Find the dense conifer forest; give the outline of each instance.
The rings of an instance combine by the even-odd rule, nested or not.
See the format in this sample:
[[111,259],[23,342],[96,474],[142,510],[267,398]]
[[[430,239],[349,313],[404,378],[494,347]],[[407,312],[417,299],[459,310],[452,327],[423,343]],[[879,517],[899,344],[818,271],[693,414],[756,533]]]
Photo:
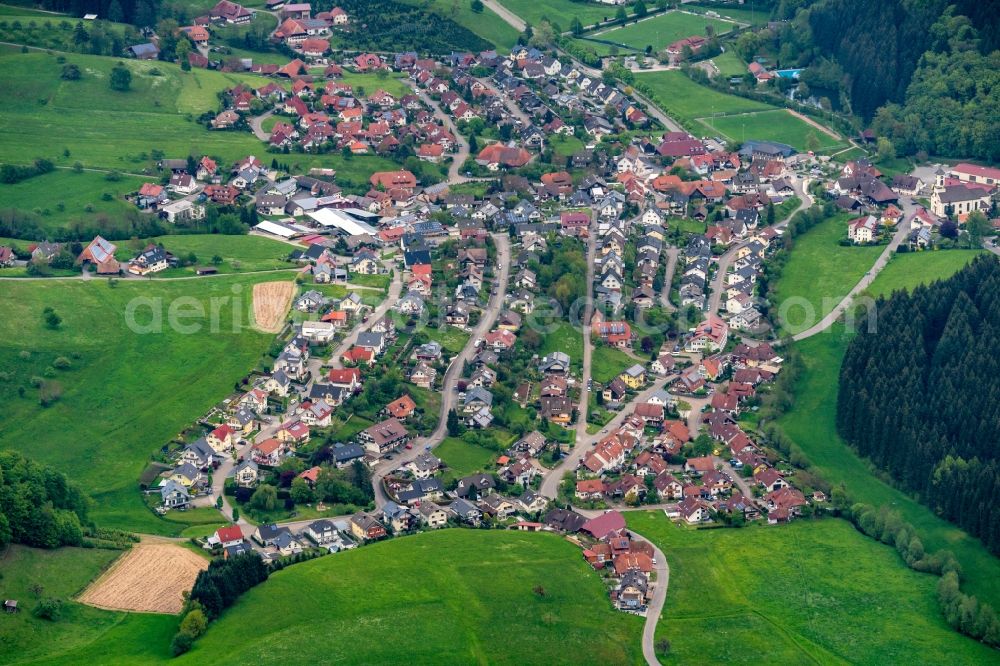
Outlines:
[[995,351],[1000,338],[1000,265],[994,256],[980,258],[952,278],[878,301],[877,325],[859,332],[848,348],[841,370],[837,412],[837,428],[849,443],[941,515],[981,539],[993,553],[1000,553],[1000,494],[1000,361]]

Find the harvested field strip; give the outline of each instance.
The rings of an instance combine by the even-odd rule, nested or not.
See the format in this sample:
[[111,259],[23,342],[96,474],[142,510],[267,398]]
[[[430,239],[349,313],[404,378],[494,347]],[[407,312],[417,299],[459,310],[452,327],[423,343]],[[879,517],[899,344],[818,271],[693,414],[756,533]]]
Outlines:
[[281,330],[282,324],[291,304],[296,288],[296,283],[289,281],[255,283],[253,290],[253,300],[255,325],[258,330],[269,333],[276,333]]
[[141,543],[123,555],[112,567],[85,590],[78,600],[82,603],[105,609],[176,614],[183,610],[183,592],[190,590],[198,573],[208,567],[208,561],[195,553],[180,546],[168,543]]

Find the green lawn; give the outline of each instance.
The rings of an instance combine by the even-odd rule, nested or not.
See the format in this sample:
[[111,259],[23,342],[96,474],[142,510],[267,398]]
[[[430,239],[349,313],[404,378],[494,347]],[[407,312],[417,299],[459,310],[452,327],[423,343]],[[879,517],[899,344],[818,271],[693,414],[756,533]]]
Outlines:
[[344,424],[334,432],[332,436],[335,441],[346,443],[353,439],[358,433],[373,425],[373,421],[357,415],[351,414]]
[[792,146],[800,151],[808,151],[809,136],[814,136],[819,150],[827,153],[844,146],[844,142],[832,137],[782,109],[711,118],[710,116],[698,120],[711,134],[724,136],[734,142],[741,142],[752,139],[781,142]]
[[397,97],[405,95],[412,92],[412,88],[403,81],[402,74],[396,73],[390,73],[386,76],[370,73],[364,73],[345,71],[339,81],[352,86],[357,94],[362,89],[367,95],[381,89]]
[[592,365],[591,372],[593,380],[603,384],[609,382],[629,367],[637,362],[624,352],[616,348],[603,345],[594,346],[592,354]]
[[670,663],[820,664],[983,663],[996,660],[995,652],[952,631],[941,618],[936,599],[937,576],[917,573],[907,568],[894,549],[862,535],[844,520],[800,521],[781,527],[756,526],[742,529],[697,530],[675,526],[658,511],[626,513],[629,527],[657,543],[664,552],[670,567],[670,582],[664,613],[657,627],[656,638],[668,638],[672,645]]
[[697,118],[709,116],[715,113],[733,114],[749,112],[774,110],[776,107],[760,102],[722,93],[696,83],[687,77],[683,72],[675,70],[636,74],[636,81],[647,84],[652,90],[655,101],[670,115],[675,115],[681,120],[692,122]]
[[[841,439],[835,428],[836,394],[839,371],[849,338],[840,324],[827,331],[796,344],[803,360],[803,371],[795,390],[795,407],[778,422],[781,428],[802,449],[818,473],[834,485],[843,485],[854,500],[879,506],[885,504],[901,512],[905,520],[914,524],[927,550],[949,549],[955,553],[963,568],[963,589],[1000,609],[1000,567],[997,560],[978,541],[953,525],[935,516],[931,510],[875,477],[866,462],[860,459]],[[880,274],[869,291],[876,295],[950,276],[974,256],[973,252],[941,251],[896,256]]]
[[[32,212],[39,216],[39,225],[46,231],[54,231],[67,227],[72,221],[91,222],[96,214],[104,214],[113,222],[116,217],[136,208],[124,200],[124,195],[139,189],[143,183],[150,180],[125,175],[115,182],[107,180],[106,174],[91,172],[77,172],[61,169],[14,184],[0,184],[0,207]],[[109,194],[112,200],[104,200]]]
[[[403,654],[408,664],[488,663],[493,664],[641,664],[640,637],[643,619],[612,610],[602,583],[581,557],[579,549],[556,535],[453,529],[406,537],[289,567],[241,597],[178,664],[282,663],[312,661],[365,664],[398,662]],[[545,596],[534,594],[532,588],[543,585]]]
[[553,330],[543,335],[541,347],[538,351],[539,356],[544,356],[555,351],[561,351],[567,353],[570,357],[573,371],[579,373],[582,367],[583,357],[583,334],[581,330],[567,322],[563,321],[552,326]]
[[469,334],[453,326],[448,325],[444,325],[439,328],[428,326],[421,331],[426,334],[431,341],[436,341],[442,345],[443,349],[455,355],[462,350],[468,342],[469,338]]
[[[660,51],[670,44],[680,39],[691,36],[706,36],[706,26],[711,25],[719,36],[729,31],[733,28],[733,23],[679,11],[670,11],[635,23],[605,31],[598,31],[588,36],[624,45],[640,51],[651,45],[654,52]],[[611,47],[597,42],[590,42],[597,52],[603,54]]]
[[371,287],[383,290],[387,290],[392,280],[391,276],[386,274],[368,275],[357,273],[351,273],[348,280],[351,284],[368,287]]
[[731,49],[711,59],[719,69],[720,75],[727,78],[743,75],[747,70],[747,66],[735,51]]
[[[0,291],[0,363],[10,378],[0,385],[5,427],[0,430],[0,448],[13,448],[66,473],[97,500],[92,516],[101,525],[155,533],[177,533],[188,525],[160,520],[145,507],[136,482],[152,454],[233,389],[233,383],[254,367],[273,338],[249,329],[252,282],[273,279],[265,275],[165,282],[122,281],[113,289],[104,281],[8,282]],[[47,408],[41,407],[30,378],[54,372],[64,391],[61,400]],[[163,332],[136,334],[126,325],[126,308],[136,306],[135,322],[144,326],[152,322],[152,309],[162,314]],[[170,326],[169,308],[176,302],[183,317],[194,307],[203,307],[203,315],[179,319],[181,325],[199,324],[202,330],[186,335]],[[64,319],[59,331],[44,327],[42,309],[50,305]],[[69,357],[73,368],[62,371],[46,371],[57,356]],[[211,331],[212,298],[218,305],[217,332]]]
[[[149,239],[149,242],[162,243],[166,249],[179,257],[186,257],[193,252],[197,258],[197,265],[193,267],[170,269],[161,275],[170,276],[194,275],[197,266],[210,265],[213,257],[217,255],[224,261],[216,266],[221,273],[271,270],[276,269],[296,269],[296,265],[288,262],[287,257],[294,248],[286,243],[259,236],[200,235],[173,235]],[[132,256],[132,249],[123,243],[118,251],[124,253],[126,257]],[[291,279],[292,273],[279,279]]]
[[549,139],[549,144],[552,148],[555,154],[565,158],[570,157],[581,150],[585,147],[584,141],[575,136],[557,135]]
[[491,471],[495,468],[495,464],[498,454],[493,451],[475,444],[471,444],[458,437],[446,437],[434,450],[434,454],[447,464],[449,468],[442,478],[447,481],[453,478],[460,478],[481,471]]
[[[116,647],[133,651],[152,650],[158,657],[167,658],[170,637],[176,629],[177,619],[172,616],[108,612],[73,602],[73,598],[122,552],[102,549],[65,548],[50,551],[12,545],[0,557],[0,599],[18,599],[21,613],[0,618],[0,661],[7,664],[50,659],[54,662],[67,663],[66,652],[103,643],[116,634],[121,640]],[[35,584],[43,586],[42,596],[58,598],[63,601],[62,617],[57,623],[35,618],[31,613],[37,602],[30,588]],[[122,634],[120,630],[128,628],[128,633]]]
[[772,309],[782,313],[781,327],[788,333],[797,333],[815,324],[841,301],[873,265],[883,248],[879,246],[842,246],[837,242],[846,236],[846,221],[852,217],[844,212],[824,221],[795,239],[793,248],[779,279],[774,286]]

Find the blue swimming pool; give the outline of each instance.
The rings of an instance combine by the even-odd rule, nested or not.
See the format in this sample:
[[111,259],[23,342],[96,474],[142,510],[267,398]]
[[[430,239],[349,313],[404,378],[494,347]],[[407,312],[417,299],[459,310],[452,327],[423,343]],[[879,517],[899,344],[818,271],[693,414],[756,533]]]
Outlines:
[[798,79],[801,71],[801,69],[787,69],[783,70],[776,70],[775,72],[779,77],[786,78]]

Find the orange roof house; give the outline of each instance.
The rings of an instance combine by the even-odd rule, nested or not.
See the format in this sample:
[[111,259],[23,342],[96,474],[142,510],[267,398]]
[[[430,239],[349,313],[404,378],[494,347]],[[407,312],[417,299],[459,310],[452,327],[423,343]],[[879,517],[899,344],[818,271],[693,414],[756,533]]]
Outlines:
[[398,419],[404,419],[412,414],[416,408],[416,404],[412,398],[408,395],[404,395],[396,400],[388,404],[386,408],[390,415]]

